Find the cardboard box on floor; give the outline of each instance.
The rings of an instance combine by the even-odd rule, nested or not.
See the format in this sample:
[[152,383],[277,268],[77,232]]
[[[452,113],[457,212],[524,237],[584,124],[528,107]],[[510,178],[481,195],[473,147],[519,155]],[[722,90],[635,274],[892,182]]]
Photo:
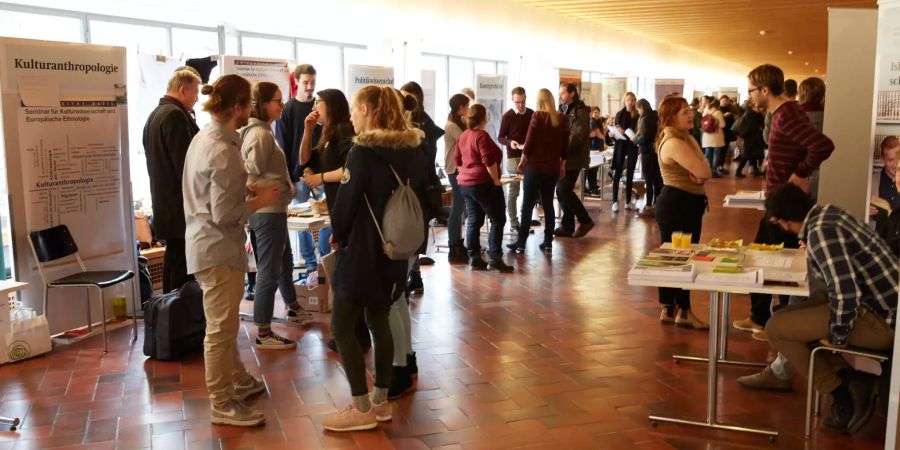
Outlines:
[[319,272],[320,278],[318,286],[314,289],[310,289],[303,285],[295,284],[295,289],[297,296],[297,300],[304,309],[311,312],[327,313],[331,311],[333,297],[333,293],[330,288],[330,284],[333,274],[335,259],[335,253],[333,252],[321,257],[319,264]]

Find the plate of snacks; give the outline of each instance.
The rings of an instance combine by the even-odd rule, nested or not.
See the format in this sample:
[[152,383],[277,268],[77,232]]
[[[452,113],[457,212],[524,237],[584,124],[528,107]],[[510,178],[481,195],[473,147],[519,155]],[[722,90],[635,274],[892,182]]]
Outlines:
[[722,251],[739,251],[743,244],[743,239],[733,240],[722,240],[718,238],[714,238],[705,245],[710,248]]
[[780,250],[784,248],[784,243],[776,244],[749,243],[748,248],[756,251],[776,251]]

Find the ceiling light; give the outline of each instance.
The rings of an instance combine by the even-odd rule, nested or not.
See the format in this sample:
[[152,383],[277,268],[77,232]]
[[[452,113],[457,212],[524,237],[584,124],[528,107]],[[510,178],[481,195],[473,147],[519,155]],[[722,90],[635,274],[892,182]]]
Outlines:
[[765,30],[760,30],[759,33],[761,36],[765,36],[767,33],[767,31]]
[[809,66],[810,63],[807,61],[806,63],[805,61],[805,66]]
[[814,70],[815,73],[819,73],[819,70],[817,69]]
[[791,50],[789,50],[788,53],[788,55],[793,55],[793,51]]

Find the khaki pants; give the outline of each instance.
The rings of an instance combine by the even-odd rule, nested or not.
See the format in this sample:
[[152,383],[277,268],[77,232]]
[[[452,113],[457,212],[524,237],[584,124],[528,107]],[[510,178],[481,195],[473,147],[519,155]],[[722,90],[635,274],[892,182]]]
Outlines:
[[197,273],[195,275],[203,291],[203,303],[206,320],[206,334],[204,342],[205,377],[212,405],[222,406],[233,398],[235,384],[245,384],[249,376],[240,358],[237,346],[237,334],[239,327],[239,307],[243,296],[244,272],[223,264]]
[[[796,367],[802,371],[808,370],[811,351],[809,343],[818,341],[829,336],[830,304],[821,302],[812,301],[802,304],[787,306],[773,315],[766,325],[766,335],[771,346],[780,352]],[[893,331],[883,319],[866,308],[861,308],[848,341],[850,346],[871,350],[885,350],[891,348],[893,341]],[[840,385],[841,381],[837,374],[840,369],[849,367],[848,363],[838,354],[820,352],[815,363],[815,378],[813,382],[818,392],[824,394],[830,393]]]
[[[513,181],[507,184],[507,195],[506,199],[507,205],[507,214],[510,223],[513,227],[517,227],[520,225],[519,221],[517,204],[520,191],[520,181]],[[507,173],[511,176],[518,175],[518,166],[521,160],[520,156],[513,158],[507,158]],[[526,227],[530,227],[530,223],[525,225]]]

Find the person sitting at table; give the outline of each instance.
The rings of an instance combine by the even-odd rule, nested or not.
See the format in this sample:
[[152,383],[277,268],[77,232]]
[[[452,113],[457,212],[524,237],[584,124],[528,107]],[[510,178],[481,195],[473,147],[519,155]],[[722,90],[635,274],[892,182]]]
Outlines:
[[[698,243],[701,234],[702,218],[708,204],[704,184],[712,175],[711,167],[707,164],[703,153],[696,141],[691,138],[690,132],[693,126],[692,113],[689,105],[685,99],[680,97],[669,97],[662,102],[658,110],[659,121],[662,132],[657,145],[657,153],[664,186],[661,190],[656,203],[656,219],[660,232],[662,243],[670,242],[675,231],[690,232],[692,243]],[[660,317],[661,323],[673,323],[677,326],[696,329],[708,329],[708,325],[695,316],[691,310],[690,291],[672,288],[659,288],[659,302],[662,306]]]
[[[787,183],[769,195],[765,202],[767,219],[805,242],[811,277],[816,277],[827,286],[827,302],[809,302],[788,306],[776,312],[765,326],[769,343],[797,367],[809,367],[811,353],[810,342],[837,348],[851,346],[869,350],[883,351],[892,347],[898,294],[898,261],[885,242],[864,223],[840,208],[829,204],[819,206],[798,186]],[[832,415],[821,424],[828,430],[852,434],[861,429],[871,417],[875,403],[875,376],[853,370],[840,355],[827,353],[816,359],[814,385],[819,393],[832,395]]]

